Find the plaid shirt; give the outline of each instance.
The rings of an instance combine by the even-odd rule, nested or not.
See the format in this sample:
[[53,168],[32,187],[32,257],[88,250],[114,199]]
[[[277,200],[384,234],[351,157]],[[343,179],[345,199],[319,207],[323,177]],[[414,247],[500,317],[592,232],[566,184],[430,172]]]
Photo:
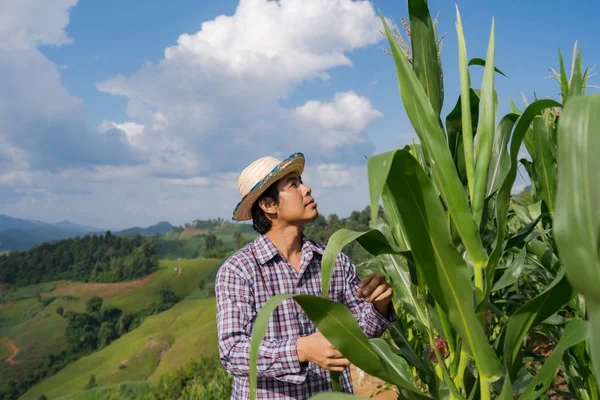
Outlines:
[[[230,257],[218,271],[215,287],[217,302],[217,322],[220,359],[226,370],[234,376],[231,399],[249,399],[249,353],[252,329],[257,313],[272,296],[283,293],[306,294],[322,297],[321,282],[321,259],[326,245],[311,240],[302,235],[302,250],[300,272],[295,270],[265,235],[260,236]],[[316,332],[316,328],[297,303],[292,299],[287,299],[275,310],[270,319],[265,338],[259,350],[257,366],[257,399],[306,399],[317,393],[332,390],[330,372],[312,363],[299,363],[296,350],[296,342],[299,337],[306,336]],[[339,253],[331,280],[329,298],[347,306],[356,317],[364,333],[371,338],[381,336],[397,317],[390,305],[390,315],[383,317],[373,305],[356,296],[360,279],[353,264],[345,254]],[[342,391],[351,393],[353,389],[349,367],[340,377]]]

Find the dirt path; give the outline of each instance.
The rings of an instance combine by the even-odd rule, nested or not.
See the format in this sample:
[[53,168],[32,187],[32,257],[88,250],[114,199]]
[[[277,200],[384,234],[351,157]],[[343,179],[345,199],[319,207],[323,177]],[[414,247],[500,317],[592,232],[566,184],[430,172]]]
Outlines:
[[20,364],[20,361],[15,361],[14,358],[19,352],[19,350],[9,339],[5,337],[3,339],[11,349],[12,353],[9,357],[4,360],[6,362],[12,365],[16,365]]
[[180,276],[182,269],[180,264],[178,264],[178,271],[176,275],[170,280],[172,281],[176,279],[176,278]]
[[359,370],[354,365],[350,365],[352,381],[353,381],[354,394],[359,397],[368,398],[379,400],[395,400],[398,398],[398,394],[395,390],[391,390],[376,394],[384,383],[383,381],[364,373],[362,377],[359,377]]

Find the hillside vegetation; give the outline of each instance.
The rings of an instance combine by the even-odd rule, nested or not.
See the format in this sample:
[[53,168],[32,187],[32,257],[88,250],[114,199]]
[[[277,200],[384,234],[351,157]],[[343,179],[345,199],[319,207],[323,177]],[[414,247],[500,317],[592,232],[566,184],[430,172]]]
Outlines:
[[24,286],[44,282],[60,280],[70,280],[86,282],[115,282],[143,277],[149,274],[157,265],[154,256],[156,244],[139,237],[125,238],[114,236],[108,232],[104,235],[91,235],[75,239],[69,239],[54,243],[45,243],[27,251],[16,251],[0,256],[0,281],[5,285]]
[[214,298],[184,300],[169,310],[147,318],[141,326],[118,339],[103,349],[71,364],[52,377],[45,380],[28,391],[22,398],[36,400],[42,395],[53,398],[81,391],[94,375],[97,386],[112,385],[130,381],[155,380],[163,374],[184,365],[187,361],[201,356],[214,354],[217,349],[217,342],[215,318],[216,307]]

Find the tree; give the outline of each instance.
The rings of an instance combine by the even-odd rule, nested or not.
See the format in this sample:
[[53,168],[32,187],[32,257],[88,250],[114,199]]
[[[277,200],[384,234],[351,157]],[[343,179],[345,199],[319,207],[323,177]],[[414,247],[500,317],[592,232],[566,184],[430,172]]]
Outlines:
[[92,374],[87,384],[85,385],[84,390],[87,390],[92,388],[96,386],[96,382],[95,375]]
[[95,296],[91,298],[86,302],[86,312],[91,314],[99,312],[101,308],[103,303],[103,299],[101,297]]
[[215,234],[210,233],[206,236],[205,241],[205,250],[209,251],[217,248],[218,246],[218,240]]
[[64,309],[62,305],[61,305],[57,307],[56,308],[56,312],[58,315],[63,316],[64,312]]

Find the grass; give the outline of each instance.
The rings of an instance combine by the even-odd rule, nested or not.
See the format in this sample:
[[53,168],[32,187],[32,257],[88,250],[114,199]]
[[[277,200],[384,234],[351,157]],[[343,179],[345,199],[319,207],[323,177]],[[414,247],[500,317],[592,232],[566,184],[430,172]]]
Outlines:
[[4,297],[4,301],[16,301],[25,299],[35,297],[38,292],[43,293],[53,291],[58,282],[46,282],[43,283],[21,287],[12,288],[9,292],[6,293]]
[[[199,282],[223,261],[213,259],[195,259],[181,261],[182,272],[176,279],[172,280],[177,274],[178,261],[161,261],[159,269],[149,278],[143,281],[110,284],[76,283],[63,282],[56,284],[46,284],[45,288],[57,288],[56,292],[44,292],[41,296],[44,301],[54,300],[46,306],[38,301],[35,295],[39,285],[19,289],[20,298],[30,293],[30,297],[8,303],[0,304],[0,338],[7,337],[20,349],[15,359],[21,365],[10,365],[0,362],[0,381],[13,377],[19,377],[23,370],[27,370],[36,366],[43,362],[49,354],[60,349],[64,342],[64,336],[67,320],[56,313],[56,307],[62,306],[65,312],[69,310],[80,312],[85,311],[85,302],[94,295],[103,296],[105,305],[117,307],[130,312],[145,308],[160,298],[154,291],[167,281],[175,292],[183,298],[197,290]],[[150,372],[142,372],[142,376],[155,370],[155,365]],[[0,346],[3,355],[5,345]]]
[[127,382],[115,385],[94,388],[58,398],[55,400],[135,400],[140,398],[147,390],[147,388],[150,384],[149,382],[144,381],[140,382]]
[[188,239],[192,237],[197,236],[204,234],[208,234],[210,232],[206,229],[186,228],[185,228],[181,233],[179,237],[180,240]]
[[170,280],[177,275],[176,269],[178,265],[178,261],[171,261],[165,260],[161,261],[161,268],[156,274],[155,278],[151,279],[146,285],[139,289],[122,295],[113,297],[105,300],[106,304],[128,311],[136,311],[145,308],[153,302],[158,300],[159,298],[155,292],[164,282],[168,282],[176,294],[182,297],[186,296],[199,287],[198,286],[199,282],[215,268],[219,266],[222,262],[221,260],[211,259],[193,259],[180,261],[182,270],[181,275],[174,280]]
[[22,397],[23,400],[36,399],[43,394],[50,398],[68,395],[83,390],[93,373],[99,386],[112,385],[125,382],[149,380],[155,379],[163,373],[182,366],[190,359],[203,355],[213,355],[217,350],[217,339],[215,319],[216,306],[214,298],[197,300],[184,300],[172,308],[160,314],[148,317],[140,327],[118,339],[105,348],[66,367],[57,374],[36,385]]

